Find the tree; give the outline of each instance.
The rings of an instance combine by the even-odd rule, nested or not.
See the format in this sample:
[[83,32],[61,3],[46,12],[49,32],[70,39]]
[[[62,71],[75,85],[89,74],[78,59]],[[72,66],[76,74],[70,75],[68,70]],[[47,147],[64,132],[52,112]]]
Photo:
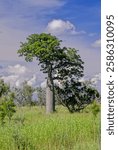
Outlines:
[[13,115],[16,111],[15,109],[14,98],[14,94],[12,93],[8,93],[8,95],[7,96],[3,96],[1,99],[0,108],[0,115],[1,123],[4,124],[5,122],[4,121],[5,117],[7,117],[9,121],[10,122]]
[[16,86],[14,90],[15,96],[15,101],[17,105],[23,106],[27,105],[31,106],[33,101],[32,102],[32,98],[34,90],[31,86],[28,85],[26,81],[24,82],[23,82],[21,86],[17,88]]
[[12,117],[15,112],[14,96],[14,95],[13,91],[12,93],[9,86],[5,83],[4,82],[3,80],[0,80],[0,119],[2,124],[4,124],[4,121],[5,117],[8,117],[9,121],[10,121]]
[[[61,76],[61,74],[65,75],[66,74],[65,78],[71,77],[70,70],[69,70],[71,67],[71,72],[75,72],[76,69],[77,73],[76,75],[79,77],[82,77],[83,75],[83,61],[82,61],[80,56],[77,54],[75,49],[68,48],[64,47],[61,48],[60,43],[61,45],[61,41],[54,36],[53,36],[49,34],[41,33],[43,34],[33,34],[28,37],[25,43],[21,43],[20,49],[18,51],[19,56],[24,56],[26,61],[30,61],[29,62],[33,61],[33,58],[36,58],[41,66],[41,71],[42,69],[43,73],[47,73],[47,78],[46,97],[46,112],[49,113],[55,111],[55,89],[54,80],[64,80],[63,76]],[[69,68],[67,69],[63,68],[65,67]],[[74,69],[73,67],[74,65]]]
[[6,84],[5,85],[4,80],[0,79],[0,98],[4,95],[8,95],[6,94],[10,91],[10,87]]

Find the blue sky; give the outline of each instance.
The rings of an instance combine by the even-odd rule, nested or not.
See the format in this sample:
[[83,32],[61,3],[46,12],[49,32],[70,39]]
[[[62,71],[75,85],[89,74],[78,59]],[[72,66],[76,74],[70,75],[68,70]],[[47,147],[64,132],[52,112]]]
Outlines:
[[99,33],[100,31],[100,1],[98,0],[88,0],[90,1],[84,0],[72,0],[74,1],[66,0],[49,0],[51,1],[45,0],[1,0],[0,3],[0,19],[7,20],[8,20],[6,24],[8,26],[12,28],[15,28],[25,30],[30,28],[31,27],[33,31],[32,25],[34,25],[34,32],[36,27],[37,28],[41,27],[45,28],[45,25],[51,20],[55,18],[56,19],[62,19],[71,21],[76,27],[86,31],[89,32],[95,32]]
[[63,45],[68,46],[74,47],[80,50],[80,54],[85,63],[85,74],[89,76],[101,73],[100,72],[100,31],[101,33],[100,24],[101,24],[100,20],[101,11],[100,0],[61,0],[0,0],[0,59],[1,63],[4,61],[12,62],[21,61],[25,62],[23,58],[19,58],[17,54],[17,49],[18,51],[20,45],[20,41],[25,41],[25,39],[29,34],[36,33],[40,33],[44,32],[51,33],[55,35],[59,38],[63,40]]

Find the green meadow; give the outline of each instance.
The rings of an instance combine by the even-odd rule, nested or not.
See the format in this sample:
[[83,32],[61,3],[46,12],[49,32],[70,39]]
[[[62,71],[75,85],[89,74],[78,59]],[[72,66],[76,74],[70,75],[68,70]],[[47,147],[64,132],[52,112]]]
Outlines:
[[69,113],[67,109],[63,107],[58,106],[56,109],[57,110],[54,114],[46,115],[45,113],[45,109],[42,107],[33,106],[35,107],[18,107],[16,112],[10,122],[6,119],[4,125],[0,125],[0,150],[100,150],[100,113],[98,113],[95,117],[91,111],[91,106],[90,106],[81,112],[79,113]]

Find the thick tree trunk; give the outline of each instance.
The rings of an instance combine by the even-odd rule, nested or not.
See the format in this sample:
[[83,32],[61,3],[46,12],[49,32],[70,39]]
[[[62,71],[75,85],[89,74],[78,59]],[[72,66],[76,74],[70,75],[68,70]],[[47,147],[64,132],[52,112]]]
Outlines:
[[55,97],[54,86],[53,81],[51,75],[52,74],[48,74],[47,82],[46,89],[46,112],[47,114],[52,113],[55,111]]

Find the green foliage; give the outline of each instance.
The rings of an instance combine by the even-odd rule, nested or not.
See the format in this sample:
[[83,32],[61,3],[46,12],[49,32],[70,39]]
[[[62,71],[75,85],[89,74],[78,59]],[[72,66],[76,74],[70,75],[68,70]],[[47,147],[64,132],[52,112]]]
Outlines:
[[26,61],[32,61],[34,57],[40,62],[38,63],[43,63],[43,68],[45,68],[46,69],[49,64],[53,63],[53,62],[57,56],[57,54],[60,44],[61,40],[60,42],[56,37],[49,34],[41,33],[43,34],[33,34],[28,37],[26,42],[25,43],[21,43],[20,49],[18,50],[18,54],[20,54],[20,56],[25,56]]
[[83,77],[83,62],[75,49],[69,48],[70,49],[65,48],[66,54],[66,59],[63,59],[62,57],[61,64],[58,65],[57,72],[57,76],[61,78],[60,79],[59,81],[62,87],[56,86],[57,93],[60,98],[61,103],[65,106],[67,107],[70,112],[74,112],[78,111],[78,112],[82,109],[83,109],[95,99],[99,97],[99,94],[97,90],[91,86],[87,84],[85,83],[87,82],[80,82],[80,78]]
[[27,84],[27,82],[24,82],[23,85],[23,96],[24,94],[26,104],[31,106],[32,104],[32,97],[34,90],[32,87]]
[[60,97],[60,100],[63,105],[67,107],[69,111],[73,113],[74,112],[79,112],[83,109],[88,105],[92,103],[94,100],[99,98],[100,96],[98,91],[90,85],[89,85],[84,82],[78,82],[80,81],[73,78],[69,81],[68,79],[63,82],[62,84],[62,88],[57,87],[56,89],[59,97]]
[[[33,61],[33,58],[36,58],[39,62],[40,65],[41,63],[41,70],[48,75],[47,80],[48,87],[50,88],[53,93],[53,104],[50,99],[50,107],[52,104],[55,105],[55,89],[54,80],[58,80],[62,82],[65,82],[65,84],[69,84],[66,82],[71,82],[68,80],[77,80],[83,76],[83,62],[81,59],[80,55],[78,54],[76,49],[72,48],[61,47],[60,45],[61,41],[56,38],[56,37],[49,34],[41,33],[43,34],[33,34],[28,37],[25,43],[21,43],[20,49],[18,51],[19,56],[24,56],[26,61]],[[69,88],[67,91],[67,87],[66,85],[65,89],[68,95],[69,95]],[[49,108],[53,108],[55,110],[53,105],[53,107],[52,107]]]
[[100,107],[97,101],[95,99],[92,104],[92,105],[91,109],[94,116],[96,118],[97,115],[100,111]]
[[15,105],[13,99],[14,101],[14,94],[13,93],[9,93],[7,96],[4,96],[1,98],[2,100],[0,104],[0,119],[2,124],[6,123],[5,122],[5,117],[7,117],[10,122],[13,115],[16,111],[15,109]]
[[57,62],[56,67],[56,74],[57,78],[55,78],[61,80],[65,82],[66,81],[70,81],[72,78],[72,80],[76,79],[77,80],[81,78],[82,76],[83,78],[83,69],[84,69],[83,65],[84,63],[81,58],[76,49],[72,48],[68,48],[64,47],[63,50],[63,55],[64,53],[63,57],[61,57],[59,62]]
[[0,99],[3,95],[7,95],[7,94],[10,90],[9,86],[8,85],[4,83],[4,81],[0,79]]
[[5,118],[8,118],[9,122],[10,121],[12,117],[15,112],[14,98],[14,94],[10,91],[10,87],[5,83],[4,82],[3,80],[0,80],[0,119],[2,124],[6,123],[5,122]]

